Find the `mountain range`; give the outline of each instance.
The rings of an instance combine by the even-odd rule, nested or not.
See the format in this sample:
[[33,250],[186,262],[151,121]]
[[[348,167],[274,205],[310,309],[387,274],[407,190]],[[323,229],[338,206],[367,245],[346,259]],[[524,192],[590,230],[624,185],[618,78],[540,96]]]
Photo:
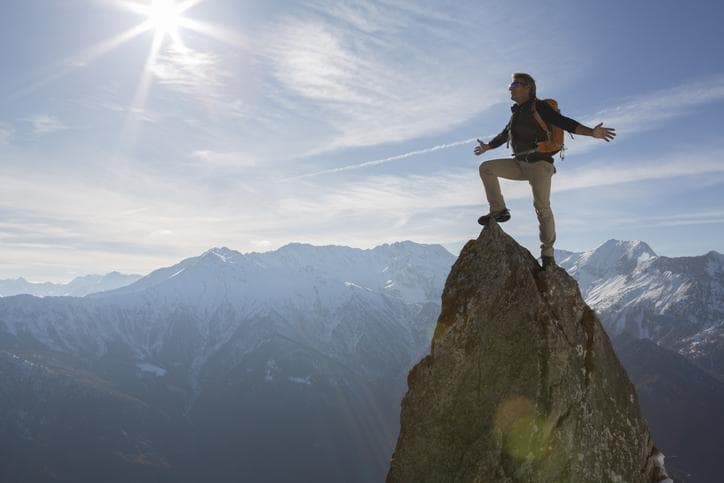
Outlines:
[[[444,281],[455,257],[439,246],[402,242],[369,250],[292,244],[270,253],[244,255],[222,247],[155,272],[123,288],[79,298],[17,296],[0,299],[0,366],[5,382],[0,397],[0,473],[2,481],[44,481],[55,475],[72,475],[73,481],[127,481],[130,474],[138,481],[292,481],[307,480],[378,481],[384,477],[398,428],[398,405],[404,391],[406,372],[428,347]],[[45,465],[31,464],[39,458]]]
[[24,294],[34,295],[39,297],[52,296],[70,296],[81,297],[89,294],[116,289],[132,283],[140,279],[142,275],[128,275],[117,272],[111,272],[104,275],[87,275],[75,278],[66,284],[45,282],[30,282],[23,278],[0,280],[0,297]]
[[[0,374],[5,382],[0,389],[0,481],[62,481],[288,481],[311,480],[378,481],[385,476],[399,426],[399,406],[408,370],[429,351],[443,287],[455,257],[440,246],[401,242],[364,250],[345,247],[291,244],[272,252],[243,254],[227,248],[216,248],[113,289],[71,297],[6,296],[0,299]],[[706,414],[723,402],[722,255],[714,252],[698,257],[669,258],[656,255],[646,243],[611,240],[588,252],[557,252],[558,263],[577,279],[583,298],[597,312],[640,395],[643,412],[673,471],[683,481],[713,481],[724,423],[715,417],[690,418],[673,426],[695,408]]]

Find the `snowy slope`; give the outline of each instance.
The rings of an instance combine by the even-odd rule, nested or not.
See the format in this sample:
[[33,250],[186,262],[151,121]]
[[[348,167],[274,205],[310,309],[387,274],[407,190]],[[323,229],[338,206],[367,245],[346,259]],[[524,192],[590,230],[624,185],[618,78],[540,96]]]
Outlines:
[[610,334],[617,335],[625,332],[639,338],[646,338],[680,353],[719,376],[724,376],[724,266],[724,255],[712,251],[702,256],[673,258],[658,256],[644,242],[610,240],[590,252],[559,254],[559,264],[577,279],[586,302],[598,312]]

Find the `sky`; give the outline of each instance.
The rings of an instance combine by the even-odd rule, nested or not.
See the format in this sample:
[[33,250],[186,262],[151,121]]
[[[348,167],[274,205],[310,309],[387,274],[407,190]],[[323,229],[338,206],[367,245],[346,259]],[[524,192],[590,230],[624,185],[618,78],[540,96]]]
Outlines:
[[[527,72],[536,77],[539,97],[557,99],[563,113],[590,127],[602,122],[618,132],[612,143],[581,136],[568,137],[565,159],[557,159],[551,201],[557,224],[557,249],[587,251],[610,239],[646,241],[660,256],[692,256],[724,248],[724,44],[724,3],[713,1],[449,1],[73,0],[3,0],[0,11],[0,279],[23,277],[35,281],[67,281],[78,275],[113,271],[144,274],[222,245],[241,252],[272,250],[293,242],[366,248],[402,240],[441,244],[455,254],[481,231],[476,219],[488,210],[477,168],[483,160],[510,156],[505,146],[475,157],[475,139],[489,140],[507,124],[512,103],[507,89],[512,72]],[[502,227],[538,256],[538,229],[527,182],[501,182],[513,218]]]

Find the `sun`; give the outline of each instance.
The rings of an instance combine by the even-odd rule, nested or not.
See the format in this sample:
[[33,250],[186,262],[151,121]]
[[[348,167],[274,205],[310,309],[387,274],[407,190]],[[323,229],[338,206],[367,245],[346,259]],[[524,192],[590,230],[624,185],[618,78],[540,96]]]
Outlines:
[[[155,73],[154,69],[161,62],[171,62],[182,66],[193,61],[193,49],[184,44],[181,34],[188,30],[239,48],[247,48],[247,41],[236,32],[204,21],[190,18],[186,12],[207,0],[102,0],[112,6],[138,15],[142,19],[139,23],[88,48],[71,57],[68,63],[74,66],[85,66],[144,33],[152,33],[152,40],[144,66],[132,101],[128,109],[127,131],[133,133],[138,120],[137,113],[142,113],[152,85]],[[66,74],[72,69],[66,68],[23,90],[19,95],[26,95],[48,82]],[[171,53],[164,57],[166,51]]]
[[148,22],[157,35],[164,36],[168,35],[172,37],[177,37],[178,27],[181,20],[181,8],[175,4],[174,0],[152,0],[151,4],[148,9]]
[[167,38],[171,39],[176,47],[184,47],[178,31],[185,28],[196,29],[200,23],[192,20],[184,16],[185,12],[205,0],[145,0],[142,4],[137,0],[114,0],[116,5],[140,15],[146,19],[139,25],[133,29],[134,33],[151,31],[154,35],[154,46],[159,48]]

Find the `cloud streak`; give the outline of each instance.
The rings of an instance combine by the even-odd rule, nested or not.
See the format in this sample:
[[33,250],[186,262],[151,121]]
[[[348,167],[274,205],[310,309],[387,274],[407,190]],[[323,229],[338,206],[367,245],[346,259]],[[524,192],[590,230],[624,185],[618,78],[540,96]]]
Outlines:
[[[616,127],[620,137],[626,137],[641,132],[651,130],[679,117],[689,114],[692,108],[709,103],[724,100],[724,77],[719,77],[704,81],[698,81],[651,93],[629,100],[615,107],[606,109],[586,118],[585,124],[592,126],[604,118],[607,126]],[[461,145],[475,143],[477,137],[464,140],[441,144],[425,149],[412,151],[379,159],[362,162],[337,168],[332,168],[302,175],[293,178],[302,178],[343,172],[371,167],[394,161],[456,147]],[[578,135],[573,143],[567,140],[566,154],[582,154],[604,145],[599,140]]]
[[293,177],[287,179],[299,179],[326,174],[338,173],[340,172],[361,169],[379,165],[416,156],[433,153],[433,152],[463,145],[475,143],[477,138],[469,138],[469,139],[442,144],[419,150],[415,150],[405,153],[380,159],[368,161],[337,168],[333,168]]

